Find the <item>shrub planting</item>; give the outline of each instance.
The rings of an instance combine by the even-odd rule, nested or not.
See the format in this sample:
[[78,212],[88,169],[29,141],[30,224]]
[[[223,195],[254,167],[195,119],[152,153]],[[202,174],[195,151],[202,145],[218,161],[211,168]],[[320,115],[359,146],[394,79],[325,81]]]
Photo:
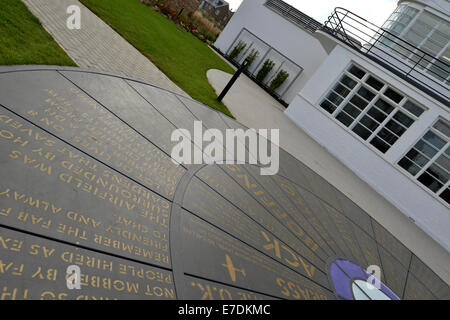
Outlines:
[[267,76],[272,70],[275,65],[275,64],[272,60],[268,59],[264,62],[264,63],[262,67],[258,72],[256,76],[256,80],[261,83],[263,83]]
[[289,73],[284,70],[280,70],[276,76],[271,82],[269,86],[269,88],[271,91],[275,91],[288,79],[289,75]]

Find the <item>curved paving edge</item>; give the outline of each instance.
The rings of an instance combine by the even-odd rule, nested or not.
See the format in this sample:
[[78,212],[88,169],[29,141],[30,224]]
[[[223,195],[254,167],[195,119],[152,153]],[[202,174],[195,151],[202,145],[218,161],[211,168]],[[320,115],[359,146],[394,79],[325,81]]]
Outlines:
[[[4,210],[0,216],[1,224],[9,230],[1,233],[12,236],[18,232],[26,232],[32,241],[55,241],[62,246],[72,245],[80,251],[86,250],[131,263],[143,264],[153,272],[160,268],[163,273],[174,272],[174,287],[179,298],[193,297],[206,287],[218,289],[216,294],[254,294],[268,298],[293,298],[278,292],[280,283],[292,281],[318,295],[333,297],[327,277],[326,259],[335,255],[365,264],[371,260],[369,252],[380,259],[386,271],[386,283],[396,289],[398,296],[413,297],[410,286],[419,286],[433,295],[445,297],[445,288],[435,275],[397,240],[348,199],[296,159],[281,150],[282,172],[278,177],[262,178],[251,166],[235,167],[218,166],[196,167],[172,167],[169,155],[168,128],[189,127],[194,119],[203,119],[205,127],[225,128],[241,127],[239,123],[194,101],[156,87],[117,76],[108,75],[71,68],[45,67],[0,68],[0,102],[5,114],[1,116],[3,130],[1,136],[2,150],[10,150],[2,155],[2,175],[9,175],[4,181],[16,188],[27,189],[11,197],[5,197],[5,189],[1,188],[2,204],[12,204],[24,194],[30,193],[42,197],[51,198],[52,202],[77,207],[73,212],[97,213],[90,218],[111,222],[110,212],[121,214],[127,210],[117,202],[93,197],[99,194],[78,190],[77,183],[70,186],[75,192],[67,192],[67,176],[53,180],[43,167],[23,166],[34,162],[15,162],[18,157],[29,151],[37,153],[43,137],[59,140],[44,147],[56,155],[66,149],[60,160],[77,159],[75,152],[86,157],[80,164],[102,168],[119,175],[121,180],[150,195],[159,211],[172,206],[168,212],[169,224],[162,229],[157,223],[145,223],[139,211],[133,211],[134,222],[152,227],[155,232],[167,231],[170,237],[168,247],[172,259],[168,260],[140,256],[133,252],[123,252],[114,247],[105,248],[105,244],[80,238],[75,244],[73,232],[66,234],[21,220],[8,219]],[[144,146],[153,160],[148,165],[159,164],[151,179],[145,179],[116,160],[124,151],[132,157],[134,146]],[[67,110],[86,111],[86,119],[96,118],[95,126],[88,126],[90,135],[80,135],[75,123],[71,126],[57,126],[37,115],[41,113],[60,121]],[[302,269],[301,264],[292,262],[293,257],[279,257],[277,253],[268,252],[261,232],[268,237],[277,239],[285,252],[301,254],[304,263],[316,266],[316,274],[310,268]],[[234,266],[246,270],[244,277],[233,280],[222,267],[228,254]],[[303,229],[308,236],[323,243],[319,251],[304,246],[309,243],[300,234],[294,236],[293,224]],[[29,132],[30,125],[39,129],[39,137],[32,134],[36,141],[10,140],[11,134]],[[110,153],[103,153],[89,147],[90,140],[108,143]],[[135,141],[119,148],[110,142],[120,137],[129,138]],[[224,248],[213,246],[211,236],[205,241],[198,240],[205,234],[210,234],[221,240]],[[108,127],[115,128],[106,137],[95,130]],[[337,242],[333,245],[319,230],[327,232]],[[149,290],[147,298],[155,297],[160,292]],[[96,229],[99,236],[107,236],[105,230]],[[74,168],[66,163],[59,169]],[[89,232],[96,232],[95,222]],[[120,132],[121,136],[114,138],[114,132]],[[281,209],[287,211],[286,215],[279,214]],[[56,101],[68,103],[59,106]],[[309,216],[307,208],[315,214]],[[117,241],[120,237],[109,235]],[[251,189],[260,188],[255,194]]]

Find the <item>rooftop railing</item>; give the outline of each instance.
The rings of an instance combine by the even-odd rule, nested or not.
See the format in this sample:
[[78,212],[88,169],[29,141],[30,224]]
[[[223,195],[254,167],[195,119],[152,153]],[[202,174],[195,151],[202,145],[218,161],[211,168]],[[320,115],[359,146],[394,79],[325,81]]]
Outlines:
[[450,95],[449,78],[450,64],[431,55],[387,30],[379,27],[363,18],[343,8],[336,8],[321,30],[340,40],[397,75],[424,92],[450,107],[449,99]]
[[290,5],[280,0],[269,0],[264,4],[269,8],[283,16],[288,20],[301,27],[311,32],[314,32],[319,29],[324,25],[317,21]]

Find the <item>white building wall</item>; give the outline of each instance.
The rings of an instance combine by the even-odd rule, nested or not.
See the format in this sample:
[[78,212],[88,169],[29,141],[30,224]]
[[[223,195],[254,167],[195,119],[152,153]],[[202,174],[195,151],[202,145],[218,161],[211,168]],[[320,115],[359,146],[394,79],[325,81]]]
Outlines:
[[398,5],[405,4],[411,4],[416,7],[420,9],[421,8],[428,7],[429,11],[434,13],[450,15],[450,1],[448,0],[400,0],[398,4]]
[[[337,45],[328,57],[290,105],[285,113],[289,117],[307,133],[374,189],[388,200],[406,215],[413,219],[417,225],[443,246],[446,250],[450,251],[450,211],[448,207],[428,192],[417,182],[405,173],[396,164],[427,131],[436,120],[440,116],[448,120],[450,115],[445,107],[412,86],[387,72],[383,68],[341,45]],[[319,104],[344,71],[351,63],[355,63],[421,104],[428,109],[387,153],[383,155],[354,135],[332,118]]]
[[265,6],[266,0],[244,0],[240,7],[231,19],[215,43],[215,47],[219,49],[223,54],[227,52],[243,28],[247,29],[261,39],[290,59],[304,69],[301,75],[283,96],[283,100],[290,103],[324,60],[327,56],[327,54],[317,39],[311,34],[285,19]]

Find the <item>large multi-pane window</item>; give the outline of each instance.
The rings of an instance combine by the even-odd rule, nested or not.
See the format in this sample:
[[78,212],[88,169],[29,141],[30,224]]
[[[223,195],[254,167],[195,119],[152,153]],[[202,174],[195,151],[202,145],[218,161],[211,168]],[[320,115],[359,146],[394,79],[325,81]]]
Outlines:
[[[412,64],[425,71],[438,80],[450,85],[450,72],[449,68],[450,58],[450,23],[436,16],[427,12],[422,12],[415,21],[401,37],[410,45],[403,44],[399,45],[392,45],[394,52],[401,56]],[[424,56],[425,52],[428,56]]]
[[[383,29],[397,36],[399,36],[417,14],[418,14],[419,10],[405,5],[400,5],[395,11],[389,18],[383,26]],[[390,37],[387,33],[381,40],[385,45],[389,46],[392,42]]]
[[425,110],[405,96],[385,83],[379,80],[367,72],[356,66],[352,65],[347,69],[320,104],[320,106],[346,127],[363,140],[368,142],[382,153],[386,153],[397,141],[413,124],[422,114]]
[[446,120],[439,120],[400,161],[398,164],[419,182],[438,196],[450,205],[450,125]]

